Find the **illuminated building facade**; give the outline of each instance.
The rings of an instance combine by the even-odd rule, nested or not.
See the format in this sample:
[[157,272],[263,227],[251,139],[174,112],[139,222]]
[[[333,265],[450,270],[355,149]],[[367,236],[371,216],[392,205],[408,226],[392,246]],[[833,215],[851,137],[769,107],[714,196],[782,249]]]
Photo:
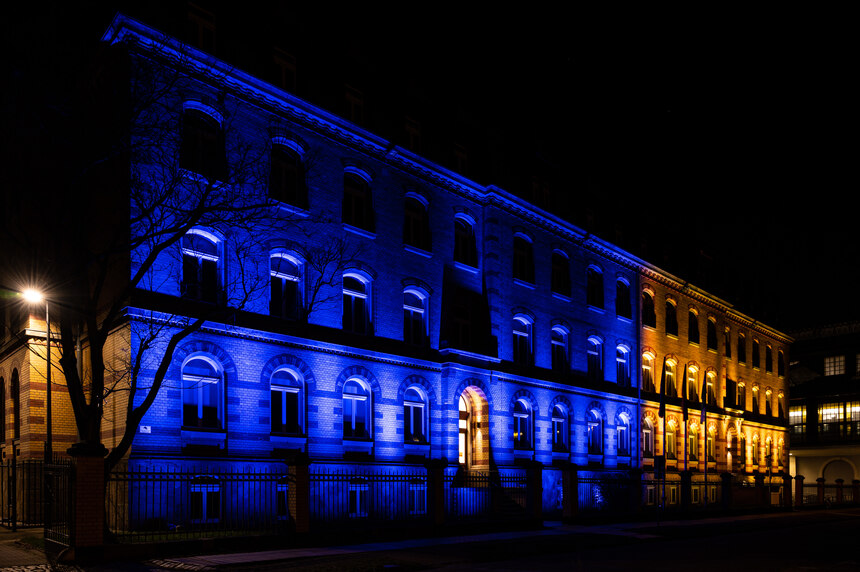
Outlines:
[[[180,192],[236,192],[236,197],[268,205],[269,217],[250,229],[202,223],[157,256],[128,312],[130,348],[153,326],[175,326],[210,309],[242,304],[228,321],[210,320],[178,345],[163,388],[141,423],[128,462],[139,467],[170,467],[203,474],[213,467],[263,468],[299,459],[322,465],[406,470],[436,460],[450,472],[498,472],[541,466],[545,493],[561,488],[562,468],[575,467],[582,474],[633,474],[653,483],[662,457],[672,484],[727,472],[743,475],[780,471],[786,462],[785,367],[789,338],[733,310],[730,305],[496,186],[484,186],[417,154],[416,135],[404,146],[361,128],[358,95],[345,120],[206,53],[206,19],[200,21],[201,41],[193,48],[120,14],[105,34],[107,44],[128,46],[130,68],[158,70],[136,78],[151,81],[175,75],[159,101],[163,123],[174,127],[159,138],[160,161],[133,165],[138,181],[180,180]],[[108,445],[123,408],[113,404],[104,429]],[[145,241],[131,256],[131,273],[148,253]],[[643,502],[655,503],[657,493],[650,489]]]
[[852,322],[809,329],[793,333],[796,342],[793,347],[790,374],[792,389],[789,413],[791,440],[791,476],[802,475],[809,485],[822,478],[827,485],[835,485],[840,478],[846,486],[860,478],[860,393],[856,388],[857,378],[860,373],[860,356],[857,349],[860,341],[860,324]]

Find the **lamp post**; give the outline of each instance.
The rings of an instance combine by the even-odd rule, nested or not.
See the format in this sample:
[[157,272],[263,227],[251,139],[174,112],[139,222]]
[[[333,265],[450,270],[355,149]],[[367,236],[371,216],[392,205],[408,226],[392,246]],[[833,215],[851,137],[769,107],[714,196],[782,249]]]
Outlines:
[[49,303],[46,297],[39,291],[32,289],[27,289],[21,293],[24,299],[29,303],[34,304],[44,301],[45,305],[46,337],[46,441],[46,456],[49,463],[52,459],[53,455],[52,442],[52,405],[51,364],[51,331],[50,324]]

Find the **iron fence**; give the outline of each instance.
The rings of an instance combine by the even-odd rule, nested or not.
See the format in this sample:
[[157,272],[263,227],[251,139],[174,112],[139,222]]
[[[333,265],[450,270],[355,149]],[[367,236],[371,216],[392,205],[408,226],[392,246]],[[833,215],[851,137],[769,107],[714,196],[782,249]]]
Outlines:
[[423,522],[429,516],[428,505],[427,474],[425,469],[377,469],[366,467],[337,468],[319,466],[309,468],[309,500],[310,518],[312,525],[362,526],[370,522],[377,524],[387,523],[399,525],[411,522]]
[[454,472],[447,472],[444,477],[444,482],[446,517],[452,520],[492,519],[519,519],[527,515],[528,480],[524,472],[494,472],[488,473],[459,470]]
[[0,524],[11,527],[29,527],[42,526],[44,522],[44,503],[43,478],[44,464],[42,460],[23,460],[12,458],[0,463]]
[[202,472],[166,469],[125,469],[109,474],[106,493],[106,516],[108,528],[115,541],[132,543],[188,540],[204,538],[284,533],[289,529],[291,521],[290,510],[291,479],[285,470],[264,469],[244,472],[214,468]]
[[44,538],[48,541],[64,546],[71,545],[72,526],[74,511],[73,493],[74,489],[74,473],[71,459],[55,458],[50,462],[45,462],[43,470],[45,503],[44,518]]

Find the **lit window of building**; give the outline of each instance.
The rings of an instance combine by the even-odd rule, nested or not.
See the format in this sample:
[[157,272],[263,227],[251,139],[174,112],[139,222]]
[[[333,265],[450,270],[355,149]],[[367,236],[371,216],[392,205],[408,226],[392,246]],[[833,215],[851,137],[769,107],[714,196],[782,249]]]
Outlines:
[[516,316],[512,322],[513,346],[513,361],[518,364],[529,365],[533,364],[533,345],[532,334],[533,324],[530,318],[523,316]]
[[551,350],[552,370],[560,372],[567,372],[569,368],[569,335],[566,329],[560,326],[554,326],[551,332]]
[[403,320],[404,324],[403,333],[403,338],[406,343],[421,346],[426,345],[428,339],[427,332],[427,302],[428,298],[425,292],[416,288],[409,288],[403,292]]
[[586,415],[587,441],[588,453],[592,455],[601,455],[603,452],[603,423],[602,418],[598,412],[594,410],[589,410]]
[[620,387],[630,387],[631,383],[629,352],[628,348],[622,345],[616,346],[616,381]]
[[221,366],[214,360],[206,356],[198,355],[189,359],[182,367],[182,392],[183,406],[182,421],[183,427],[206,429],[221,429],[223,420],[223,390]]
[[513,433],[514,447],[521,450],[528,450],[532,448],[531,435],[531,409],[524,399],[520,399],[515,402],[513,412],[514,429]]
[[567,410],[560,404],[556,404],[552,411],[552,447],[554,452],[564,452],[568,451],[568,447]]
[[839,355],[837,356],[829,356],[824,358],[824,373],[826,376],[841,375],[845,373],[845,355]]
[[270,257],[270,315],[290,319],[299,319],[303,308],[302,291],[302,266],[298,258],[283,254],[275,254]]
[[213,234],[202,231],[194,230],[182,237],[181,245],[183,264],[181,290],[183,297],[190,299],[214,304],[218,302],[220,291],[220,253],[219,242]]
[[345,331],[361,334],[370,334],[370,288],[371,284],[368,278],[360,274],[349,273],[343,275],[343,309],[342,326]]
[[303,422],[304,408],[302,384],[296,372],[286,369],[278,369],[272,375],[270,384],[271,392],[271,433],[298,435],[303,433]]
[[594,381],[601,381],[604,379],[603,374],[603,343],[601,339],[595,336],[590,336],[587,341],[587,372],[588,378]]
[[426,443],[428,434],[426,428],[427,427],[428,411],[427,399],[423,390],[417,387],[409,387],[404,395],[404,442],[409,443]]
[[356,379],[350,379],[344,384],[343,391],[343,438],[348,439],[369,439],[371,435],[371,418],[372,407],[370,390],[363,381]]

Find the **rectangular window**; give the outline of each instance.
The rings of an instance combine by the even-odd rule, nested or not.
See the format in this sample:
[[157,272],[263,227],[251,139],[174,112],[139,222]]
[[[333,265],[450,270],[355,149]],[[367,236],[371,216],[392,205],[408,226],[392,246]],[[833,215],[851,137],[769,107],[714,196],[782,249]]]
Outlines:
[[288,498],[289,488],[288,483],[284,482],[285,483],[278,483],[276,490],[277,518],[280,520],[284,520],[289,518],[289,496]]
[[411,482],[409,486],[409,515],[423,515],[427,513],[426,500],[426,484],[423,482]]
[[354,482],[349,485],[348,509],[350,518],[362,518],[368,516],[368,496],[369,490],[368,483],[362,480],[361,482]]
[[843,354],[839,356],[833,356],[825,357],[824,370],[825,368],[825,376],[840,375],[845,374],[845,358]]
[[220,518],[220,484],[216,482],[208,482],[210,479],[200,479],[201,482],[192,483],[190,492],[189,507],[191,520],[195,522],[217,522]]

